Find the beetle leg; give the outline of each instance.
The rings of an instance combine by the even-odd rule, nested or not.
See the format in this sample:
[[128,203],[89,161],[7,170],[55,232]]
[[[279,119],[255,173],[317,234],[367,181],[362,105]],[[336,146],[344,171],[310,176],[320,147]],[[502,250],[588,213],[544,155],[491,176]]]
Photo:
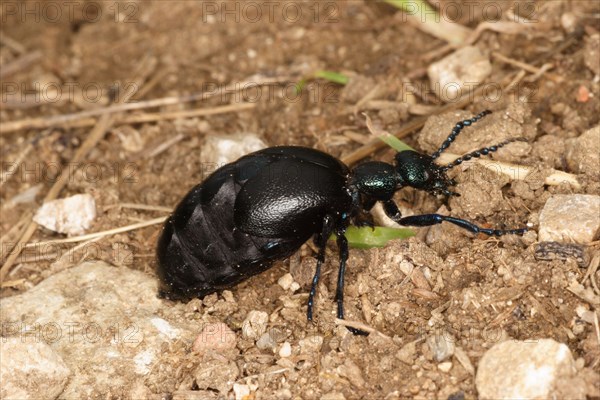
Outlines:
[[344,292],[343,294],[345,272],[347,260],[349,256],[348,242],[345,236],[343,231],[337,233],[337,242],[339,253],[339,267],[337,285],[335,300],[337,303],[337,316],[340,320],[344,318],[344,311],[343,304]]
[[369,227],[374,229],[375,225],[372,215],[370,213],[362,211],[359,211],[357,215],[354,217],[353,221],[353,225],[360,227]]
[[401,218],[395,222],[401,225],[410,226],[430,226],[439,224],[445,221],[449,222],[474,233],[482,233],[493,236],[500,236],[508,234],[516,234],[523,235],[527,230],[527,228],[511,229],[507,230],[489,229],[480,227],[471,222],[466,220],[438,214],[425,214],[421,215],[412,216]]
[[[337,305],[337,317],[340,319],[344,319],[344,307],[343,303],[344,299],[344,282],[347,260],[349,256],[349,251],[347,238],[345,236],[345,229],[336,231],[338,249],[339,251],[339,260],[340,264],[339,266],[337,286],[335,298]],[[351,327],[346,328],[355,335],[367,336],[370,333]]]
[[383,203],[383,208],[385,213],[389,218],[398,223],[399,223],[402,217],[401,213],[396,204],[393,200],[388,200],[384,202]]
[[375,200],[371,199],[366,199],[361,202],[360,195],[358,191],[354,191],[352,195],[353,205],[354,212],[352,221],[353,225],[360,227],[368,226],[374,229],[375,226],[372,215],[368,212],[372,209],[376,202]]
[[314,277],[313,278],[307,305],[307,319],[312,322],[313,316],[313,312],[314,298],[320,277],[321,267],[325,259],[325,255],[326,245],[330,235],[333,231],[333,218],[328,214],[324,219],[322,231],[317,239],[317,244],[319,251],[317,255],[317,263]]
[[483,228],[471,222],[466,220],[438,214],[427,214],[404,217],[402,217],[397,205],[391,200],[383,203],[385,214],[397,223],[404,226],[430,226],[439,224],[445,221],[449,222],[474,233],[482,233],[493,236],[500,236],[508,234],[517,234],[521,235],[527,231],[527,228],[503,230]]

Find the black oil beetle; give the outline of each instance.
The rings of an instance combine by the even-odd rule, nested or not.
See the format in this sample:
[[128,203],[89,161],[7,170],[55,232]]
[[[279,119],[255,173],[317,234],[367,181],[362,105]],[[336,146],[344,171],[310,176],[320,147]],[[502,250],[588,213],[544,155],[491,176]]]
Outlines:
[[363,224],[368,220],[368,212],[376,202],[382,202],[386,214],[398,224],[406,226],[428,226],[447,221],[475,233],[484,233],[488,235],[523,234],[527,228],[504,230],[482,228],[466,220],[437,214],[428,214],[403,217],[392,198],[395,192],[404,187],[411,187],[434,194],[459,195],[448,189],[456,183],[447,177],[447,170],[467,160],[493,152],[505,145],[521,138],[507,140],[499,144],[474,151],[442,167],[433,162],[454,140],[464,127],[469,126],[491,112],[485,111],[470,119],[458,122],[440,148],[431,156],[408,150],[396,153],[394,165],[376,161],[362,163],[351,170],[338,159],[315,149],[289,146],[268,148],[250,154],[220,168],[186,195],[165,224],[157,246],[158,273],[162,281],[161,296],[170,299],[186,300],[231,287],[271,267],[273,261],[287,258],[313,236],[318,249],[316,269],[309,296],[307,313],[308,321],[313,319],[313,302],[325,254],[326,243],[332,234],[336,235],[339,254],[339,267],[336,295],[338,319],[344,318],[343,299],[344,277],[349,251],[345,232],[350,223]]

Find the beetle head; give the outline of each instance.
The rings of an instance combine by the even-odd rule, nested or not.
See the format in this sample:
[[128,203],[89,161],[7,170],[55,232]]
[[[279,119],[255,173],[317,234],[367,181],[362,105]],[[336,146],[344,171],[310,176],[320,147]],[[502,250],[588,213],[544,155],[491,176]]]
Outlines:
[[439,194],[460,196],[459,194],[449,190],[449,187],[453,186],[457,183],[452,179],[448,178],[445,168],[434,163],[434,159],[430,156],[410,150],[406,150],[398,153],[395,157],[396,164],[395,168],[401,179],[401,185],[413,187],[413,188],[426,191],[436,195]]

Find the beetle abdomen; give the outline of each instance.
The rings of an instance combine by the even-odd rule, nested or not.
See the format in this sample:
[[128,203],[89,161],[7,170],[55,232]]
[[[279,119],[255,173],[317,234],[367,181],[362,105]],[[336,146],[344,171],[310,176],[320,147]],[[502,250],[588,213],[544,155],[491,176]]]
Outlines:
[[[204,296],[215,291],[229,287],[269,268],[273,260],[288,257],[308,238],[266,238],[249,235],[236,228],[234,224],[234,202],[242,186],[232,176],[233,166],[229,165],[222,168],[187,194],[166,222],[158,244],[158,273],[163,283],[162,294],[166,297],[174,299],[186,299]],[[214,190],[215,183],[219,185],[218,190],[208,194],[211,198],[207,203],[200,200],[207,197],[207,188]]]

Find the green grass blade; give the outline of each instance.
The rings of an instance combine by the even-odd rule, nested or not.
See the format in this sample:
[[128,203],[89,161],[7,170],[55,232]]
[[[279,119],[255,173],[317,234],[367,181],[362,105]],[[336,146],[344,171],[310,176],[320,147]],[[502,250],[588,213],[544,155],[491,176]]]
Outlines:
[[345,85],[348,83],[349,79],[347,76],[337,72],[324,70],[322,70],[315,72],[316,73],[312,76],[315,78],[321,78],[331,82],[336,83],[341,85]]
[[414,151],[414,149],[396,137],[392,135],[389,134],[387,135],[378,136],[379,139],[395,150],[399,152],[407,150],[411,150]]
[[391,240],[398,239],[405,239],[415,235],[414,231],[410,229],[404,228],[377,227],[373,228],[369,227],[361,227],[349,226],[346,232],[346,237],[349,243],[350,247],[368,249],[366,248],[383,247]]
[[347,76],[337,72],[324,70],[320,70],[309,76],[303,78],[295,85],[294,89],[296,94],[300,93],[309,81],[316,79],[324,79],[331,82],[342,85],[346,85],[350,79]]

